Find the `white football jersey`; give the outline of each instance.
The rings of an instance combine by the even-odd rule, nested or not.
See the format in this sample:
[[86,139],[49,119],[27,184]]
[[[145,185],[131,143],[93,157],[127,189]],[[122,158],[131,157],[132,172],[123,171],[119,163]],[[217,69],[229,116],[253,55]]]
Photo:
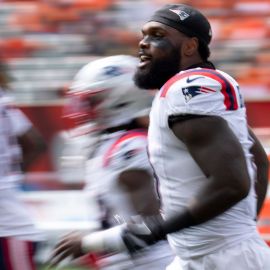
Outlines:
[[131,131],[121,131],[102,136],[99,146],[93,158],[92,158],[87,162],[86,175],[86,185],[85,189],[93,192],[101,197],[109,208],[112,214],[120,217],[124,220],[132,215],[136,214],[126,196],[126,192],[119,187],[118,182],[118,178],[121,173],[122,172],[129,169],[143,169],[149,171],[152,175],[152,169],[149,162],[147,154],[147,135],[145,131],[139,130],[133,130]]
[[[172,234],[167,238],[179,256],[185,259],[196,256],[200,256],[214,251],[224,246],[228,246],[232,243],[248,237],[256,231],[256,224],[254,220],[256,213],[256,195],[254,189],[255,168],[249,149],[253,145],[248,133],[246,118],[246,113],[237,82],[226,73],[216,70],[196,68],[178,73],[165,84],[155,98],[150,115],[150,124],[148,136],[150,160],[158,180],[159,191],[161,195],[163,212],[166,218],[182,212],[186,208],[190,201],[207,182],[207,178],[189,153],[185,145],[174,134],[170,128],[168,122],[169,117],[183,114],[214,115],[224,118],[242,145],[245,154],[250,175],[253,182],[248,196],[224,213],[200,225],[188,228]],[[215,162],[215,157],[209,157],[209,162]]]
[[[100,195],[103,201],[104,205],[109,210],[111,219],[109,221],[112,223],[113,218],[116,226],[118,222],[124,222],[129,220],[131,216],[137,215],[130,202],[125,190],[118,186],[118,176],[124,171],[131,169],[142,169],[148,171],[151,175],[153,172],[148,158],[147,149],[147,135],[145,131],[141,130],[132,130],[130,131],[121,131],[106,135],[102,137],[96,152],[93,158],[89,159],[86,171],[87,171],[86,179],[87,183],[85,189],[92,197],[93,194]],[[154,246],[141,256],[131,260],[127,253],[105,258],[103,262],[102,269],[114,270],[131,269],[156,269],[165,269],[168,264],[173,260],[173,255],[167,242],[163,241]],[[149,203],[145,197],[145,204]]]
[[30,217],[29,212],[25,205],[20,201],[18,191],[18,181],[22,180],[23,176],[20,167],[22,156],[21,149],[17,142],[17,136],[21,135],[31,127],[31,123],[21,111],[11,106],[10,100],[0,89],[0,206],[0,237],[16,237],[23,240],[35,241],[43,239],[43,237],[39,231],[34,228],[33,221]]

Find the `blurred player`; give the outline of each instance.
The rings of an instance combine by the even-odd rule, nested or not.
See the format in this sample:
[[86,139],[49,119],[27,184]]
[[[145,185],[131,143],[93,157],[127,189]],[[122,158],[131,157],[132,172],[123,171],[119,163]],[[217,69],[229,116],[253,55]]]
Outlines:
[[[85,188],[92,194],[94,189],[104,214],[101,220],[103,229],[110,227],[111,238],[108,242],[109,245],[114,243],[118,234],[119,227],[115,225],[129,221],[131,216],[135,219],[139,215],[144,217],[151,216],[159,216],[159,204],[153,179],[153,172],[147,156],[147,137],[148,115],[152,100],[152,96],[147,91],[143,91],[135,87],[132,78],[138,62],[136,58],[129,56],[121,55],[108,57],[91,62],[82,68],[76,76],[71,88],[70,95],[74,97],[71,104],[75,109],[77,105],[79,109],[79,116],[84,117],[85,122],[93,128],[93,122],[95,130],[100,133],[97,138],[87,165],[87,183]],[[162,242],[142,256],[138,256],[131,261],[125,252],[118,256],[105,257],[101,262],[102,269],[164,269],[172,260],[172,254],[166,240]],[[108,246],[99,245],[85,245],[85,240],[79,233],[69,235],[61,240],[54,250],[52,262],[56,264],[70,255],[76,257],[88,251],[93,252],[116,252]]]
[[29,270],[36,269],[34,262],[34,254],[36,242],[43,240],[43,236],[41,232],[34,227],[33,221],[29,214],[25,205],[20,200],[18,194],[20,183],[23,179],[23,175],[22,170],[26,170],[29,166],[45,148],[45,143],[41,137],[23,113],[12,105],[11,100],[6,91],[8,88],[8,82],[3,65],[1,65],[0,86],[0,145],[1,149],[0,154],[0,270]]

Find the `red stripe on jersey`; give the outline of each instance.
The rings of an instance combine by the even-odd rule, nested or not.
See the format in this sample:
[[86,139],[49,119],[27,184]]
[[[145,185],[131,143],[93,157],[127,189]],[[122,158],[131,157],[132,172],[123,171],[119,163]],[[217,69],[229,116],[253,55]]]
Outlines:
[[1,239],[2,245],[2,249],[4,256],[4,268],[5,266],[4,270],[11,270],[13,269],[11,261],[11,255],[10,257],[11,253],[9,247],[9,238],[3,238]]
[[[221,92],[224,96],[224,103],[226,107],[227,110],[231,110],[229,109],[236,110],[238,107],[237,100],[234,88],[229,81],[220,74],[211,70],[213,72],[207,72],[206,76],[211,78],[219,82],[222,86]],[[231,97],[230,98],[230,93],[233,96]]]
[[200,90],[204,90],[206,93],[209,92],[215,92],[217,91],[210,88],[202,86],[201,85]]
[[162,90],[160,97],[166,97],[168,91],[171,86],[177,81],[181,79],[190,75],[190,72],[187,72],[183,74],[177,74],[167,81],[163,87]]
[[209,91],[205,90],[201,88],[200,87],[200,92],[207,93],[209,93]]
[[111,146],[107,152],[104,157],[103,163],[103,167],[105,167],[109,165],[110,159],[115,151],[116,151],[118,146],[123,142],[129,139],[137,137],[142,137],[146,138],[147,136],[147,132],[143,131],[131,131],[126,133],[115,141]]
[[203,69],[199,70],[193,70],[185,72],[181,74],[177,74],[173,77],[163,86],[162,91],[160,97],[166,97],[168,91],[171,86],[177,81],[186,77],[188,77],[192,75],[197,75],[206,76],[211,78],[217,81],[221,84],[222,87],[221,92],[224,96],[224,103],[227,110],[234,110],[238,108],[236,95],[234,89],[234,88],[231,84],[224,76],[220,74],[216,71],[211,69]]
[[34,264],[34,259],[33,261],[35,251],[34,250],[34,243],[29,241],[28,243],[27,241],[27,248],[28,260],[30,265],[29,265],[31,268],[31,270],[35,270],[36,268]]

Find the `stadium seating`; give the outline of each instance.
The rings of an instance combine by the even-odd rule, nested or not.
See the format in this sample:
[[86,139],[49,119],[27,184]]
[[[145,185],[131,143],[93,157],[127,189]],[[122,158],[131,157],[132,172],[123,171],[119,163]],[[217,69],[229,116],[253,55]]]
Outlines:
[[[28,61],[28,58],[43,58],[49,62],[50,58],[56,57],[61,63],[66,58],[81,56],[114,54],[125,52],[135,54],[140,31],[140,27],[156,7],[162,5],[166,1],[133,1],[129,0],[123,1],[93,0],[89,1],[81,0],[65,1],[61,0],[53,1],[2,1],[0,7],[0,45],[2,56],[12,63],[14,58],[20,58],[20,61]],[[269,78],[264,74],[269,74],[270,42],[270,27],[268,18],[270,14],[270,4],[268,0],[248,0],[234,1],[230,0],[206,1],[191,0],[182,2],[193,5],[199,8],[209,17],[213,27],[214,39],[211,46],[213,59],[217,66],[231,73],[244,85],[243,89],[251,89],[245,85],[252,85],[255,89],[246,91],[246,99],[254,98],[257,91],[259,96],[266,95],[270,92]],[[36,87],[28,73],[28,77],[16,76],[17,83],[14,84],[14,92],[22,91],[29,86],[30,92]],[[66,66],[67,76],[63,76],[63,70],[59,73],[60,81],[54,76],[51,81],[57,80],[48,87],[53,88],[58,92],[59,84],[67,85],[72,76],[72,72]],[[32,69],[37,69],[34,60]],[[11,72],[16,73],[18,69],[14,68]],[[22,89],[16,87],[21,83]],[[42,85],[42,77],[39,81]],[[23,72],[19,70],[19,75]],[[25,80],[29,80],[28,84]]]

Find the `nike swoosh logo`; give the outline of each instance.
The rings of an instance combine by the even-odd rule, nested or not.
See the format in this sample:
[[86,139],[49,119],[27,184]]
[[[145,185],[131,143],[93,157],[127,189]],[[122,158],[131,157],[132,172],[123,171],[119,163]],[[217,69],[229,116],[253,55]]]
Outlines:
[[199,76],[191,79],[188,77],[186,80],[187,83],[190,83],[200,78],[205,78],[201,76]]

